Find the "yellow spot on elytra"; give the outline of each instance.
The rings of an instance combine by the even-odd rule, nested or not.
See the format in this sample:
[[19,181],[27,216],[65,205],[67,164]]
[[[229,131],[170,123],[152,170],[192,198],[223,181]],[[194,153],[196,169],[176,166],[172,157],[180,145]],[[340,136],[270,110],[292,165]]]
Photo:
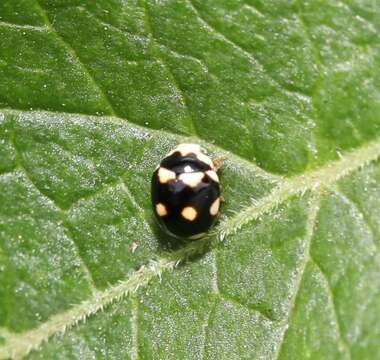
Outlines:
[[202,172],[195,172],[193,173],[183,173],[179,176],[179,180],[180,180],[185,184],[193,188],[194,188],[200,184],[201,183],[204,176],[204,173]]
[[157,214],[161,217],[166,216],[168,213],[166,208],[164,204],[160,203],[156,204],[156,210]]
[[186,220],[193,221],[197,216],[197,211],[192,207],[186,207],[182,210],[181,214]]
[[217,198],[212,204],[210,208],[210,213],[213,217],[214,216],[218,213],[220,205],[220,198]]
[[184,144],[180,144],[170,152],[169,152],[167,156],[169,156],[176,152],[180,152],[181,156],[186,156],[191,153],[195,154],[198,159],[199,160],[205,163],[211,167],[213,169],[215,169],[214,164],[210,158],[205,154],[204,154],[200,145],[196,144],[192,144],[182,143]]
[[207,173],[206,174],[214,181],[218,183],[219,183],[219,178],[217,174],[214,170],[209,170],[205,172]]
[[171,180],[173,180],[176,178],[176,174],[174,172],[162,167],[160,167],[158,171],[158,178],[160,183],[164,184]]

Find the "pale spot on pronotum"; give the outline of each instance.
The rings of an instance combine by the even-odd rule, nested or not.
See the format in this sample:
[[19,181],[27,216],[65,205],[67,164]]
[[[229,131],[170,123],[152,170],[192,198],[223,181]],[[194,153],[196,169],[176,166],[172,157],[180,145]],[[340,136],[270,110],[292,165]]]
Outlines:
[[211,159],[206,155],[201,152],[197,153],[196,154],[196,155],[198,159],[199,160],[204,163],[208,165],[213,169],[214,169],[214,165]]
[[209,170],[205,172],[207,173],[206,174],[214,181],[218,183],[219,183],[219,178],[217,174],[214,170]]
[[195,153],[196,154],[201,152],[201,148],[200,145],[196,144],[191,144],[183,143],[185,144],[180,144],[168,154],[168,156],[172,154],[177,151],[180,152],[181,156],[185,156],[191,153]]
[[197,172],[193,173],[183,173],[179,176],[179,180],[181,180],[184,184],[194,188],[200,184],[201,183],[204,176],[204,173],[202,172]]
[[217,198],[212,204],[210,208],[210,213],[213,217],[214,216],[218,213],[220,205],[220,198]]
[[192,207],[186,207],[182,210],[181,214],[186,220],[193,221],[197,216],[197,211]]
[[164,184],[171,180],[173,180],[176,178],[176,174],[174,172],[162,167],[160,167],[158,171],[158,178],[160,183]]
[[156,204],[156,210],[157,214],[161,217],[166,216],[168,213],[166,208],[164,204],[160,203]]

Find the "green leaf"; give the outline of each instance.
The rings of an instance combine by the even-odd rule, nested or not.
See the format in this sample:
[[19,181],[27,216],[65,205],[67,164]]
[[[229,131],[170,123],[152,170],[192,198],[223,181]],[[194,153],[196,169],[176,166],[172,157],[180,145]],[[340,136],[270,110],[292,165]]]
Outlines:
[[[380,5],[375,1],[232,1],[223,0],[149,1],[5,0],[0,6],[0,358],[213,359],[375,359],[380,357],[380,220]],[[212,156],[226,155],[221,171],[224,201],[219,222],[206,239],[176,244],[158,231],[152,214],[149,195],[151,174],[163,155],[179,142],[200,142]]]

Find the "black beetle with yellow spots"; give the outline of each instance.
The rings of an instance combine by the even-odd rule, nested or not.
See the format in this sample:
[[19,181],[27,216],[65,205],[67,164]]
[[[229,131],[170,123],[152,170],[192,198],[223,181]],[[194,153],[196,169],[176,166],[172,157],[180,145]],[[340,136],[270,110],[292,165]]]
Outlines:
[[163,159],[153,175],[151,189],[152,203],[155,214],[161,226],[171,235],[177,237],[195,239],[201,238],[213,224],[219,212],[220,200],[220,187],[219,178],[217,172],[217,167],[209,157],[204,153],[199,145],[195,144],[180,144]]

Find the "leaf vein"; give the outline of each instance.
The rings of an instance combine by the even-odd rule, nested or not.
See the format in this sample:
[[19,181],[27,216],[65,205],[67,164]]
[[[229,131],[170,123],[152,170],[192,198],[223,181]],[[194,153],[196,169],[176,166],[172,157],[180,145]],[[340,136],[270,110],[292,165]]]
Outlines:
[[243,307],[248,310],[257,312],[265,318],[270,321],[275,321],[273,317],[268,310],[260,306],[260,304],[246,304],[236,296],[229,294],[221,289],[219,285],[218,269],[217,262],[217,255],[218,253],[217,248],[213,248],[213,252],[211,261],[212,273],[212,280],[211,285],[212,289],[217,296],[220,300],[224,300],[233,304]]
[[302,30],[307,43],[309,43],[311,54],[318,70],[317,75],[312,86],[310,98],[314,116],[310,117],[315,126],[311,127],[311,145],[312,147],[311,152],[313,155],[313,150],[316,154],[318,152],[316,135],[317,121],[319,117],[319,110],[315,100],[318,94],[320,88],[322,84],[322,79],[321,74],[324,74],[324,70],[319,51],[313,41],[309,28],[303,16],[301,6],[301,2],[298,0],[296,3],[296,7],[298,12],[297,16]]
[[247,304],[242,301],[236,297],[234,297],[224,292],[219,291],[219,298],[222,300],[226,301],[244,308],[250,311],[254,311],[260,314],[262,317],[271,322],[275,322],[276,321],[269,311],[255,304]]
[[133,296],[131,300],[132,306],[131,304],[132,309],[131,326],[132,336],[132,340],[131,359],[134,360],[138,360],[139,358],[138,334],[138,320],[139,308],[138,299],[134,297]]
[[[167,134],[175,137],[182,142],[187,142],[200,141],[211,150],[215,152],[225,152],[229,157],[233,156],[232,162],[237,162],[246,167],[249,167],[256,171],[262,178],[272,182],[276,180],[281,180],[285,178],[281,175],[272,173],[262,168],[250,161],[220,146],[209,143],[197,137],[180,135],[166,129],[162,129],[156,130],[143,125],[131,122],[127,119],[114,116],[97,116],[89,114],[85,114],[65,112],[38,110],[30,110],[26,111],[22,109],[18,109],[0,108],[0,112],[17,115],[18,113],[35,114],[55,114],[60,115],[65,114],[74,117],[84,115],[88,116],[89,118],[108,122],[109,123],[120,126],[132,126],[139,129],[143,129],[144,131],[148,131],[153,134]],[[112,182],[110,182],[111,186]]]
[[349,359],[353,358],[352,357],[351,354],[351,350],[349,345],[343,335],[343,328],[340,317],[338,315],[336,304],[334,300],[334,294],[329,280],[327,276],[324,272],[321,267],[318,263],[314,258],[310,257],[310,261],[314,264],[322,276],[325,281],[326,287],[326,289],[329,295],[332,304],[335,320],[337,325],[340,342],[342,347],[346,353]]
[[150,226],[144,215],[145,215],[144,209],[141,207],[133,194],[129,189],[125,183],[126,182],[122,182],[121,185],[122,189],[123,189],[130,199],[132,203],[135,208],[140,213],[141,217],[142,220],[146,229],[146,230],[150,231]]
[[348,153],[340,159],[328,163],[324,166],[318,169],[306,172],[305,174],[286,179],[267,196],[263,198],[253,205],[246,208],[239,213],[225,221],[221,224],[218,230],[219,234],[222,239],[226,236],[234,233],[246,224],[256,219],[261,215],[270,211],[278,205],[293,196],[302,195],[309,191],[319,193],[324,191],[342,178],[355,171],[360,169],[369,163],[377,160],[380,156],[380,140],[377,140]]
[[61,35],[55,28],[50,20],[48,15],[46,11],[42,6],[39,0],[35,0],[35,1],[39,8],[41,12],[41,14],[45,20],[47,26],[62,44],[66,50],[76,61],[82,69],[92,83],[94,87],[100,94],[103,98],[107,105],[108,105],[109,109],[107,109],[110,115],[117,115],[108,97],[100,85],[96,81],[90,72],[86,65],[80,58],[75,50]]
[[341,198],[343,202],[344,202],[349,206],[356,212],[359,214],[364,224],[371,236],[371,240],[373,247],[376,251],[376,253],[380,252],[378,246],[375,241],[376,238],[375,231],[372,225],[366,215],[358,204],[351,199],[345,194],[336,186],[335,186],[333,190],[333,192]]
[[[54,315],[46,322],[34,329],[12,336],[0,350],[0,357],[19,357],[26,354],[32,349],[37,349],[42,343],[55,334],[62,332],[101,310],[106,306],[137,290],[139,287],[146,286],[150,281],[164,272],[174,269],[177,264],[188,257],[201,252],[205,249],[217,244],[218,237],[209,237],[190,244],[174,253],[169,259],[161,259],[152,262],[134,273],[127,279],[102,291],[98,291],[89,299],[60,314]],[[378,140],[345,155],[338,160],[327,163],[324,167],[285,181],[285,185],[279,187],[255,206],[250,206],[241,213],[225,221],[218,227],[219,237],[221,237],[232,234],[250,221],[271,210],[291,196],[303,194],[308,191],[319,193],[327,187],[332,185],[341,178],[361,168],[369,163],[378,159],[380,155],[380,141]]]
[[159,42],[156,38],[155,41],[159,49],[162,48],[161,51],[170,53],[173,57],[177,57],[177,58],[190,60],[198,64],[202,69],[204,73],[209,73],[209,69],[206,63],[201,59],[192,55],[181,53],[177,50],[175,50],[166,44]]
[[170,68],[169,64],[167,64],[159,53],[159,48],[154,34],[153,29],[150,18],[149,12],[146,6],[146,0],[142,0],[143,3],[142,6],[145,16],[145,24],[153,45],[154,49],[156,49],[155,53],[160,63],[164,66],[168,73],[171,79],[172,83],[179,93],[181,97],[183,106],[185,108],[192,125],[193,131],[196,136],[200,137],[198,132],[194,118],[193,118],[188,105],[186,97],[176,78],[174,74]]
[[[298,276],[295,282],[295,290],[290,303],[288,312],[286,320],[285,319],[286,323],[289,323],[293,315],[294,310],[296,306],[296,303],[303,279],[304,274],[308,263],[310,260],[310,252],[311,244],[319,210],[320,206],[320,195],[318,195],[312,199],[312,202],[309,208],[309,214],[306,226],[306,234],[305,239],[306,243],[304,255],[304,260],[301,266],[299,271]],[[287,332],[289,328],[285,328],[282,334],[280,342],[277,348],[275,358],[279,359],[281,352],[286,336]]]
[[[129,39],[132,38],[137,35],[144,38],[144,39],[148,40],[148,38],[147,38],[141,34],[137,34],[129,31],[126,29],[121,29],[118,27],[110,23],[106,22],[105,22],[98,17],[98,16],[91,12],[87,9],[83,8],[83,11],[86,13],[97,22],[104,27],[106,27],[110,28],[119,33],[125,37]],[[135,62],[135,60],[130,60],[131,62]]]
[[5,27],[6,27],[18,30],[25,30],[41,32],[48,32],[49,28],[46,26],[39,26],[24,24],[19,24],[9,23],[4,21],[0,21],[0,26]]
[[213,33],[221,40],[230,45],[249,60],[253,64],[258,65],[276,87],[282,90],[286,93],[290,95],[296,95],[305,96],[309,98],[311,96],[300,89],[296,88],[296,86],[289,86],[289,84],[282,84],[277,80],[269,72],[261,61],[247,50],[243,46],[232,40],[214,26],[207,21],[198,8],[194,3],[194,0],[187,0],[187,2],[190,6],[199,20],[209,31]]
[[47,199],[52,205],[58,213],[62,222],[62,227],[68,239],[70,239],[75,248],[76,254],[81,260],[82,269],[88,280],[93,290],[97,289],[96,288],[95,283],[91,273],[85,261],[81,255],[79,247],[77,243],[71,235],[69,228],[65,224],[66,215],[65,210],[61,208],[58,204],[37,185],[30,175],[26,167],[24,166],[22,158],[15,141],[15,135],[14,130],[12,127],[10,137],[10,142],[14,149],[15,153],[15,160],[18,167],[25,175],[28,180],[33,187],[41,194],[43,198]]
[[207,344],[209,335],[209,331],[211,320],[215,315],[216,306],[218,305],[218,301],[216,298],[213,303],[210,307],[210,309],[208,313],[205,318],[204,324],[202,328],[202,335],[203,339],[201,352],[202,356],[201,358],[203,359],[207,359],[206,354],[207,356]]
[[106,290],[94,292],[91,298],[79,304],[64,312],[54,315],[47,321],[36,328],[20,334],[11,333],[7,336],[6,345],[0,348],[0,359],[11,358],[19,358],[29,353],[30,351],[38,349],[44,341],[57,334],[61,333],[83,321],[94,314],[127,295],[136,292],[139,287],[146,285],[155,277],[160,276],[163,271],[172,269],[177,265],[177,260],[162,259],[157,262],[152,262],[146,267],[142,267],[131,275],[127,280],[119,282],[118,284],[110,286]]

